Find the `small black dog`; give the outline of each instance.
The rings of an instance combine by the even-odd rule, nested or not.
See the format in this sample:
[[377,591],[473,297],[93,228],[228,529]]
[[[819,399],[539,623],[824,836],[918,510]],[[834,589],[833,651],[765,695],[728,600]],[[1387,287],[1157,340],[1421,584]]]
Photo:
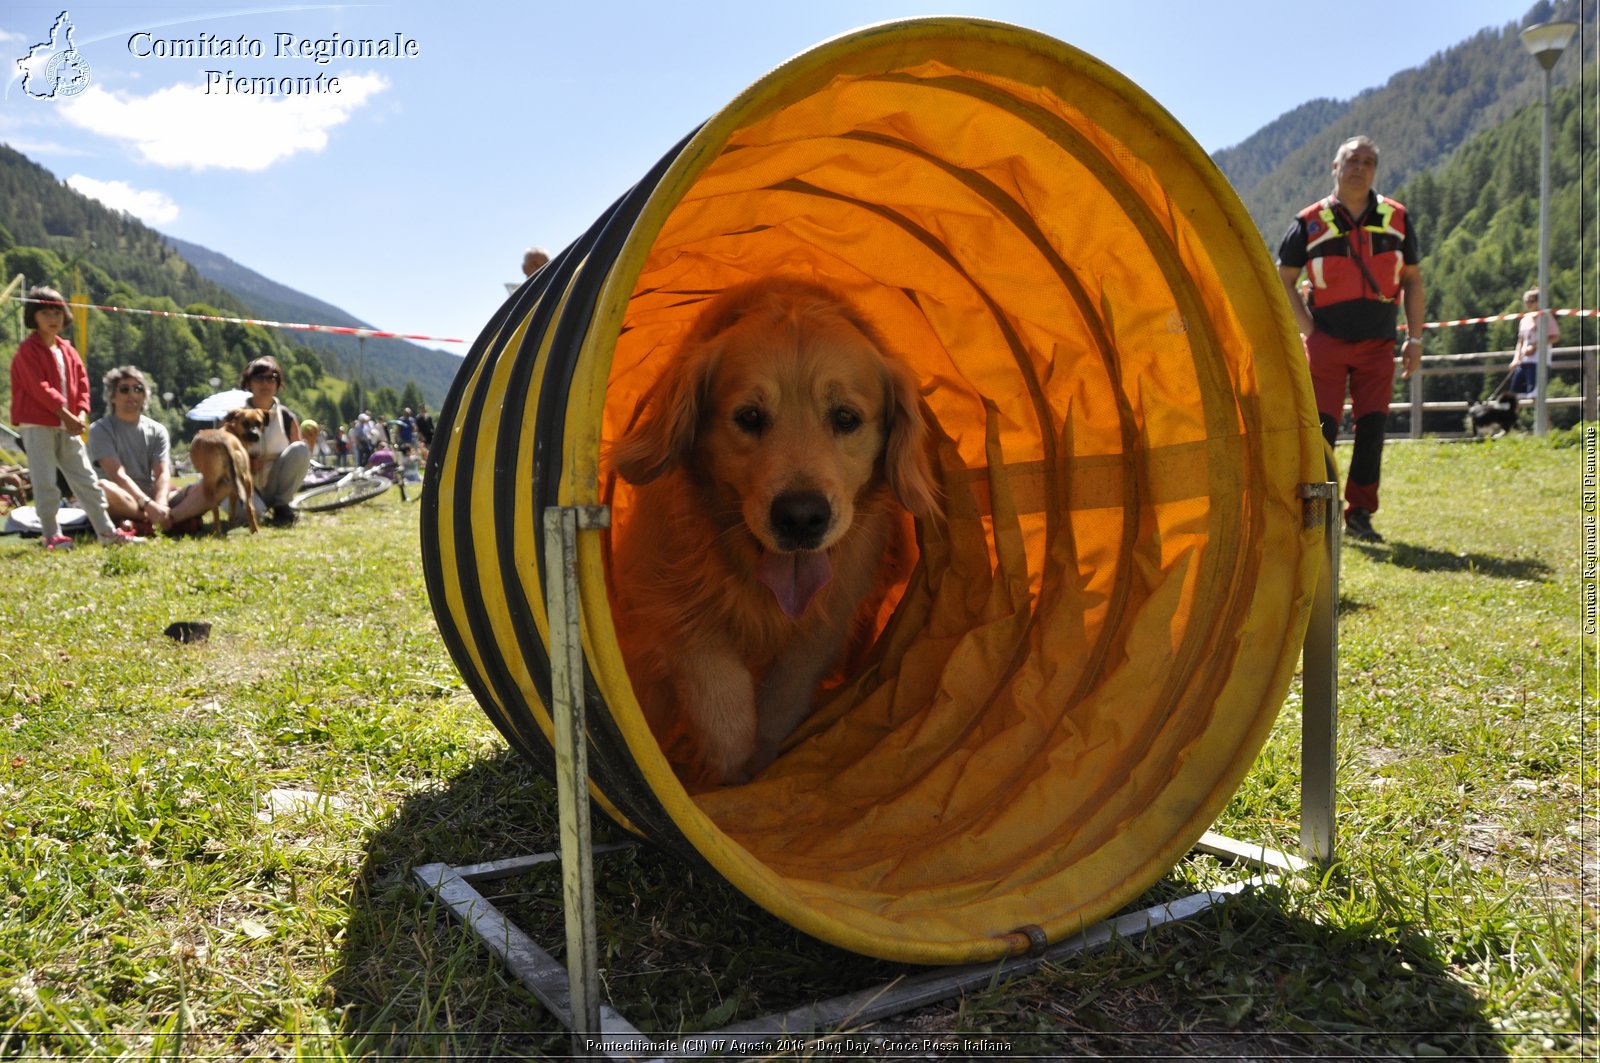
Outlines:
[[1472,405],[1468,412],[1468,422],[1473,436],[1480,436],[1484,427],[1493,428],[1490,438],[1497,438],[1512,429],[1517,424],[1519,400],[1515,393],[1507,390],[1499,392],[1486,401]]

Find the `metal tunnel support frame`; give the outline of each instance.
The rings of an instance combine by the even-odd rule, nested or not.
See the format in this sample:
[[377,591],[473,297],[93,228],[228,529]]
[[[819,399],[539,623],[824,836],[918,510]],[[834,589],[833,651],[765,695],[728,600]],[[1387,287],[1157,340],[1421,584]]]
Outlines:
[[[609,510],[602,506],[548,507],[544,512],[547,606],[550,631],[561,851],[469,865],[426,864],[413,869],[417,882],[461,919],[571,1033],[574,1056],[618,1060],[678,1058],[729,1053],[760,1054],[762,1045],[781,1038],[799,1047],[827,1042],[848,1027],[864,1025],[1035,970],[1041,966],[1205,912],[1243,890],[1275,880],[1282,873],[1333,862],[1335,839],[1338,569],[1341,525],[1336,482],[1301,484],[1307,522],[1322,521],[1324,560],[1311,611],[1302,658],[1301,829],[1302,858],[1207,831],[1194,850],[1252,865],[1259,873],[1225,886],[1100,922],[1077,935],[1024,956],[954,968],[934,968],[876,987],[706,1033],[664,1036],[640,1033],[600,996],[596,929],[594,856],[631,848],[632,842],[593,845],[590,831],[580,609],[576,565],[578,533],[609,528]],[[476,888],[475,883],[513,877],[554,860],[561,863],[568,964],[564,966],[495,908]]]

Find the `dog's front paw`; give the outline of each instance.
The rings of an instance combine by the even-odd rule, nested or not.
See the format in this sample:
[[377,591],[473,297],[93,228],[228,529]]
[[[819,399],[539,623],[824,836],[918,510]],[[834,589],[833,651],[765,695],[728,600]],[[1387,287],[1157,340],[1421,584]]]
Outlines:
[[702,747],[699,777],[705,788],[738,785],[748,782],[755,773],[748,768],[752,760],[749,743],[740,742],[728,743],[716,742],[706,742]]
[[689,737],[695,763],[694,779],[707,787],[728,785],[749,780],[745,767],[756,744],[756,718],[753,683],[749,672],[735,656],[714,652],[686,653],[679,662],[677,714],[682,731]]

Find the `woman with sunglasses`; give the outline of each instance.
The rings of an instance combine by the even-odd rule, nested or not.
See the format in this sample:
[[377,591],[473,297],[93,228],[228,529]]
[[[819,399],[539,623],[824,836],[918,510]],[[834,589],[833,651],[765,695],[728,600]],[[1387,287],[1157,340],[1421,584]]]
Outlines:
[[239,387],[252,393],[248,406],[268,413],[267,424],[262,437],[260,453],[253,462],[256,492],[255,503],[258,512],[273,524],[284,526],[294,523],[295,513],[289,503],[302,485],[310,463],[310,451],[301,437],[298,417],[279,402],[278,395],[283,379],[282,370],[274,358],[265,355],[250,362],[243,372]]
[[100,475],[99,484],[107,500],[108,513],[118,522],[128,522],[142,536],[157,528],[168,534],[199,531],[201,519],[210,508],[206,493],[195,484],[173,491],[169,430],[144,414],[154,385],[140,370],[131,365],[114,368],[103,377],[103,392],[108,413],[89,428],[88,456]]
[[170,437],[166,427],[145,415],[152,386],[141,370],[129,364],[111,369],[101,380],[107,413],[90,427],[88,435],[88,457],[98,472],[111,518],[117,522],[131,521],[142,534],[168,522],[171,491]]

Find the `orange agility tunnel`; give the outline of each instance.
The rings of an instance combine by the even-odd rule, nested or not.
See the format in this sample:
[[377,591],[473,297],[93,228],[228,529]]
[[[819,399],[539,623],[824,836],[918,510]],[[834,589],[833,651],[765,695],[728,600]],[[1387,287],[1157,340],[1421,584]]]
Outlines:
[[541,510],[553,505],[610,505],[614,528],[626,527],[634,494],[602,460],[708,300],[739,282],[777,274],[824,282],[856,304],[914,370],[935,436],[945,519],[918,522],[916,568],[881,622],[868,663],[833,687],[773,765],[749,783],[689,794],[644,720],[612,615],[631,590],[613,575],[610,533],[584,533],[578,551],[592,798],[629,831],[706,868],[794,927],[857,953],[930,965],[990,960],[1069,936],[1134,900],[1165,874],[1211,825],[1254,761],[1284,699],[1305,633],[1321,552],[1321,522],[1307,522],[1298,486],[1325,480],[1324,450],[1303,353],[1276,270],[1232,189],[1180,125],[1126,78],[1074,48],[1020,27],[940,17],[873,26],[823,43],[773,70],[682,142],[501,308],[474,345],[439,416],[421,531],[427,583],[441,632],[464,679],[507,741],[546,770],[554,766]]

